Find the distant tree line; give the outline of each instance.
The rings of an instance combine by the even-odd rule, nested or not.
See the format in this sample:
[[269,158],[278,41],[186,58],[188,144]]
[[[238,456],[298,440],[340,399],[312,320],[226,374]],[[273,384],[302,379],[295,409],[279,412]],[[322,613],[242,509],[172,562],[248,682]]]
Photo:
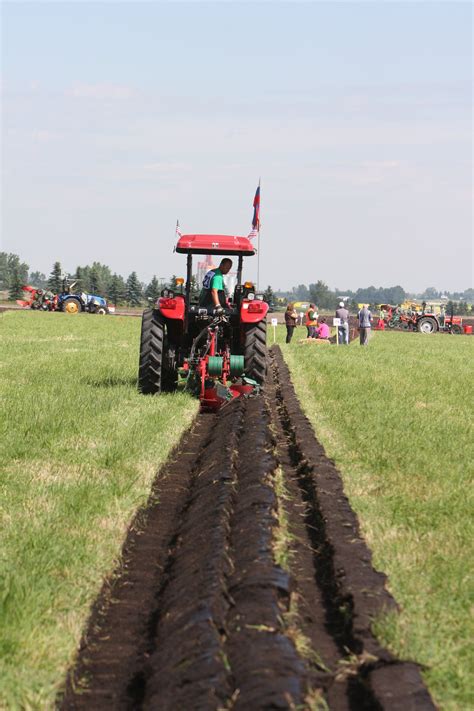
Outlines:
[[[75,290],[94,294],[105,297],[109,302],[117,306],[125,305],[134,306],[139,306],[158,298],[163,288],[176,288],[176,276],[172,275],[166,282],[160,281],[154,275],[149,283],[141,282],[135,270],[126,278],[114,272],[108,266],[95,261],[91,265],[77,266],[74,272],[66,274],[58,260],[53,264],[51,272],[48,276],[39,271],[29,272],[29,265],[21,262],[18,255],[0,252],[0,290],[8,292],[8,298],[13,301],[24,296],[22,289],[25,284],[59,293],[63,288],[63,281],[66,276],[70,283],[76,282]],[[194,276],[191,287],[194,294],[198,291]]]
[[[454,313],[462,315],[469,311],[468,304],[474,304],[474,289],[470,288],[462,292],[443,292],[430,287],[420,294],[409,294],[399,285],[388,287],[378,287],[371,286],[354,291],[337,289],[331,290],[323,280],[306,285],[301,284],[288,291],[275,291],[269,285],[264,293],[265,300],[272,304],[279,300],[284,302],[303,301],[315,303],[320,309],[335,309],[342,297],[346,297],[353,308],[359,303],[368,303],[373,306],[382,303],[399,304],[410,298],[426,299],[427,304],[444,296],[449,310],[454,309]],[[155,275],[149,283],[141,282],[135,270],[126,278],[112,271],[108,266],[95,261],[91,265],[77,266],[74,272],[67,275],[70,281],[77,281],[76,290],[103,296],[116,306],[126,305],[137,306],[157,299],[163,288],[176,289],[176,276],[172,275],[167,281],[159,280]],[[48,276],[39,271],[29,272],[29,265],[21,261],[18,255],[0,252],[0,290],[8,291],[9,299],[14,300],[22,297],[22,286],[28,284],[38,288],[49,289],[56,293],[61,291],[65,274],[59,260],[53,264],[51,272]],[[193,276],[191,284],[191,293],[194,297],[199,293],[200,287]]]
[[399,285],[387,288],[370,286],[371,287],[361,288],[354,292],[349,290],[342,291],[338,289],[332,290],[329,287],[324,281],[319,280],[315,283],[311,283],[308,285],[301,284],[293,288],[288,292],[276,292],[276,297],[283,298],[287,301],[296,301],[311,302],[317,305],[319,309],[334,309],[343,298],[354,306],[359,303],[367,303],[371,304],[386,303],[396,304],[401,303],[406,299],[407,295],[404,289]]
[[399,285],[388,287],[378,287],[372,286],[360,288],[355,291],[338,289],[332,290],[321,279],[319,281],[307,285],[301,284],[288,291],[273,291],[271,287],[267,287],[267,292],[271,293],[273,298],[281,300],[285,303],[300,301],[305,302],[311,302],[317,305],[319,309],[326,309],[331,310],[337,307],[342,298],[353,308],[357,308],[358,303],[367,303],[373,307],[383,303],[396,305],[410,299],[426,300],[429,305],[430,300],[438,300],[443,298],[449,309],[453,308],[455,314],[462,315],[471,311],[469,305],[474,304],[474,289],[470,288],[462,292],[456,292],[438,291],[432,287],[419,294],[408,293]]

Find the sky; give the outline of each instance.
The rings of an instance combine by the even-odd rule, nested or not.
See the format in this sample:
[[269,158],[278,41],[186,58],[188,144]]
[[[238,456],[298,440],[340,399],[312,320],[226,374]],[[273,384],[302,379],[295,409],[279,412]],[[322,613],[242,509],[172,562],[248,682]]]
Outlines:
[[[185,257],[173,253],[176,219],[183,233],[249,234],[253,196],[261,178],[260,288],[286,289],[322,279],[333,289],[399,285],[415,293],[429,287],[458,292],[473,286],[472,151],[472,5],[468,2],[224,2],[3,2],[1,6],[2,152],[1,250],[16,253],[34,269],[49,273],[56,259],[71,273],[77,266],[99,261],[125,276],[135,270],[143,281],[185,273]],[[256,278],[257,256],[244,264],[244,276]]]

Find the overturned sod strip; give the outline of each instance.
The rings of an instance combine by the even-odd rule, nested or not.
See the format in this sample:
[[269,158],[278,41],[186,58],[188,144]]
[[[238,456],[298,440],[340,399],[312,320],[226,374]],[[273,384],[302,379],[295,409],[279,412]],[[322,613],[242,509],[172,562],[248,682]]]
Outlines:
[[[395,604],[384,588],[384,577],[372,569],[370,553],[359,535],[357,520],[345,497],[338,472],[325,456],[299,406],[278,348],[270,356],[270,376],[263,395],[234,402],[224,407],[218,415],[200,415],[157,479],[147,506],[137,514],[124,546],[120,570],[106,583],[93,609],[78,655],[58,705],[63,709],[326,709],[434,709],[415,664],[398,661],[379,645],[370,630],[372,617]],[[275,561],[275,541],[284,512],[288,528],[288,566],[282,567]],[[277,473],[283,477],[287,494],[283,502],[276,486]],[[286,621],[296,600],[298,606],[290,627]],[[307,640],[303,651],[297,639]]]

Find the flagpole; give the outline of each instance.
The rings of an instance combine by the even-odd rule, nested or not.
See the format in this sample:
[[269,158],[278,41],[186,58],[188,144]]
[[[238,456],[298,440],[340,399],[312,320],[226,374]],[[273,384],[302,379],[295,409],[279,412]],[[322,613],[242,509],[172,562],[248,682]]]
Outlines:
[[257,292],[259,291],[260,275],[260,228],[259,226],[257,244],[258,244],[257,251]]
[[[259,209],[258,232],[258,238],[257,242],[258,246],[257,257],[257,291],[259,291],[260,279],[260,203],[259,205]],[[259,191],[259,199],[260,201],[260,196],[261,178],[259,178],[259,185],[258,183]]]

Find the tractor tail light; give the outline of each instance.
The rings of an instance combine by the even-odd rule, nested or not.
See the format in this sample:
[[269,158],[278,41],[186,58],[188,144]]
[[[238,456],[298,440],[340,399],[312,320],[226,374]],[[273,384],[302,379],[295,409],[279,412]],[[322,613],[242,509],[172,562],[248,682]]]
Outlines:
[[162,298],[160,301],[160,307],[164,309],[176,309],[177,303],[176,299],[172,298]]
[[262,304],[258,302],[253,302],[249,304],[248,308],[248,312],[253,313],[258,313],[263,312],[264,308]]

